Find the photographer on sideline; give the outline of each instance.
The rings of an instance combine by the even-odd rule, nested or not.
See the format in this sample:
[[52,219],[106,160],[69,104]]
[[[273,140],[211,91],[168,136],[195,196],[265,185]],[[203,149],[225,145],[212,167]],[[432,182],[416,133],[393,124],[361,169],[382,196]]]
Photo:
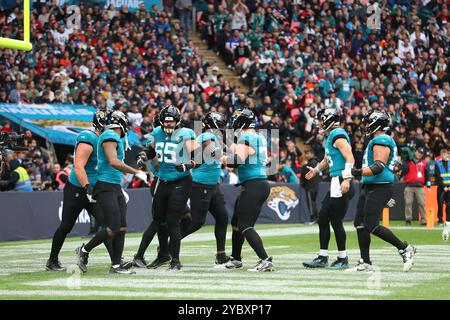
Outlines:
[[420,147],[415,150],[415,155],[413,159],[405,162],[402,166],[402,172],[404,176],[405,188],[404,196],[405,198],[405,219],[406,225],[411,225],[412,217],[412,207],[414,198],[416,198],[421,216],[421,225],[426,225],[425,198],[425,192],[423,188],[426,182],[427,187],[430,188],[431,184],[427,167],[426,162],[423,158],[424,154],[424,147]]
[[7,191],[14,190],[20,192],[29,192],[33,191],[32,185],[27,171],[20,163],[18,159],[11,159],[9,162],[9,172],[10,170],[9,177],[5,180],[0,180],[0,191]]

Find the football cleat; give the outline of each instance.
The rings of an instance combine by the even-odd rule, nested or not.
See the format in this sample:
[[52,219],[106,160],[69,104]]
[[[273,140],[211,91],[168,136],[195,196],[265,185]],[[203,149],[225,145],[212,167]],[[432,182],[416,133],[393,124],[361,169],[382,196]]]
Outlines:
[[353,268],[349,268],[344,271],[348,272],[373,272],[375,271],[372,265],[364,262],[362,259],[360,259],[357,266]]
[[133,271],[128,268],[124,267],[122,264],[116,267],[111,266],[110,270],[109,271],[110,274],[121,274],[130,275],[135,274],[137,273]]
[[449,234],[450,222],[444,222],[443,224],[443,228],[442,237],[443,241],[448,241],[449,237]]
[[225,268],[228,269],[237,269],[242,268],[243,265],[241,261],[234,259],[231,255],[230,258],[228,262],[226,263],[225,264]]
[[158,256],[154,261],[147,266],[147,268],[151,269],[155,269],[163,265],[169,264],[171,260],[170,256],[161,256],[163,257]]
[[411,269],[414,263],[414,256],[416,252],[416,248],[414,246],[410,245],[409,245],[403,250],[399,250],[399,254],[401,255],[404,265],[403,267],[403,271],[407,272],[408,271]]
[[76,253],[78,257],[77,264],[80,269],[83,273],[86,273],[88,269],[87,268],[89,253],[81,251],[84,247],[84,242],[81,247],[77,247],[76,249]]
[[325,267],[328,269],[337,270],[344,270],[349,268],[348,257],[344,257],[346,258],[337,258],[329,267]]
[[66,271],[66,268],[61,266],[60,262],[57,260],[55,260],[49,259],[46,264],[46,269],[50,271],[57,271],[62,272]]
[[311,261],[303,262],[303,266],[307,268],[324,268],[328,266],[328,256],[320,256],[320,255]]
[[226,263],[230,260],[230,257],[225,254],[226,253],[222,253],[220,254],[216,254],[215,263],[217,265],[222,265]]
[[171,271],[178,271],[180,270],[182,266],[179,260],[175,259],[172,259],[170,262],[170,264],[168,270]]
[[274,271],[274,267],[272,261],[272,257],[268,257],[268,258],[259,261],[254,268],[250,269],[248,269],[248,271],[255,272],[270,272]]
[[148,264],[144,258],[142,257],[143,258],[138,257],[135,255],[133,260],[132,262],[132,266],[140,268],[147,268]]

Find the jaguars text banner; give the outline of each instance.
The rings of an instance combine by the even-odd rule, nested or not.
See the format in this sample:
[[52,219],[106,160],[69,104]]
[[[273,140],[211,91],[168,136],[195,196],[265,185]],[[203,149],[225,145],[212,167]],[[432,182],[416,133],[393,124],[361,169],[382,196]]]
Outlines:
[[[0,193],[0,241],[29,240],[51,238],[59,225],[61,218],[63,202],[63,192],[31,192],[27,193],[9,192]],[[306,204],[304,190],[295,184],[271,184],[271,193],[263,207],[257,223],[283,224],[288,223],[303,223],[309,221],[309,214]],[[129,232],[143,232],[151,222],[151,196],[148,188],[142,189],[127,189],[130,199],[128,204],[127,223]],[[403,184],[396,184],[394,188],[394,198],[397,204],[391,211],[391,220],[404,219]],[[225,199],[230,221],[233,213],[234,204],[241,189],[232,185],[221,185],[221,189]],[[88,234],[90,225],[89,215],[84,210],[80,215],[70,236],[84,236]],[[358,192],[351,201],[345,220],[350,221],[355,217]],[[329,187],[329,183],[321,183],[318,195],[318,208]],[[209,213],[205,224],[213,224],[214,220]],[[417,209],[415,205],[413,213],[417,217]]]
[[60,6],[69,5],[79,5],[82,3],[85,5],[98,5],[102,8],[107,8],[112,4],[116,9],[120,9],[123,5],[127,7],[128,11],[133,12],[139,10],[140,3],[144,3],[147,11],[151,11],[151,7],[156,4],[160,8],[162,8],[161,4],[162,0],[88,0],[90,1],[82,0],[57,0],[57,4]]

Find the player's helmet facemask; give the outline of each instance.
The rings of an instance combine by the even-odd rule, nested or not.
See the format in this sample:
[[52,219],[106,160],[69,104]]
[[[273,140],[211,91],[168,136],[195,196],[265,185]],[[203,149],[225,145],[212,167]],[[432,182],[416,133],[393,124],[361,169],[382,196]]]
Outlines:
[[233,129],[235,132],[235,136],[239,136],[243,129],[254,128],[256,127],[256,121],[254,113],[251,110],[247,109],[237,109],[232,115],[228,124],[228,128]]
[[92,125],[93,125],[94,129],[100,132],[103,132],[105,128],[108,123],[108,114],[102,111],[98,111],[94,113]]
[[128,130],[130,126],[130,122],[125,114],[119,111],[114,111],[110,116],[108,120],[108,125],[104,128],[107,129],[111,129],[120,128],[122,133],[121,134],[121,138],[125,137],[125,141],[126,145],[125,148],[126,150],[130,150],[131,148],[128,141],[127,134]]
[[224,115],[220,113],[216,112],[209,112],[203,117],[202,122],[202,126],[204,131],[210,130],[217,135],[220,131],[220,135],[221,134],[223,138],[225,135],[225,129],[227,125],[227,122]]
[[385,131],[389,130],[390,123],[391,121],[390,116],[386,113],[381,111],[375,110],[371,110],[363,119],[363,123],[365,126],[366,130],[366,134],[367,136],[371,136],[375,134],[376,132],[381,130]]
[[[159,116],[159,121],[161,124],[165,133],[170,135],[180,126],[181,120],[181,113],[177,107],[173,106],[169,106],[162,109]],[[166,122],[173,122],[176,124],[174,125],[167,125]]]
[[334,126],[340,123],[340,118],[339,114],[337,110],[333,108],[327,108],[319,111],[317,115],[318,125],[320,129],[319,132],[321,134],[328,130]]

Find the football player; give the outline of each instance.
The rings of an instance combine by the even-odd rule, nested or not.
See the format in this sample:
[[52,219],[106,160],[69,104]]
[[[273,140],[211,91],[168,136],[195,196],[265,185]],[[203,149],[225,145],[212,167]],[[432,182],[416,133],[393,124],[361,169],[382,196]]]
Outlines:
[[[68,233],[71,232],[80,213],[84,209],[88,210],[99,222],[104,223],[104,217],[100,207],[96,204],[92,198],[93,188],[98,180],[97,159],[97,145],[99,137],[102,133],[107,122],[107,115],[102,111],[98,111],[94,114],[93,121],[93,131],[89,130],[82,131],[78,136],[76,142],[74,156],[74,167],[64,188],[62,217],[61,222],[53,237],[52,245],[50,255],[46,265],[46,270],[59,271],[65,271],[58,260],[58,256]],[[104,243],[111,257],[112,255],[111,242],[107,241]]]
[[[315,175],[328,168],[332,179],[330,189],[323,200],[321,209],[318,215],[318,219],[320,247],[319,255],[311,261],[303,262],[303,265],[308,268],[326,268],[339,270],[348,268],[349,267],[346,249],[346,233],[343,224],[343,220],[347,211],[349,201],[353,195],[351,183],[351,171],[355,161],[351,150],[350,139],[346,131],[340,126],[340,117],[336,109],[332,108],[328,108],[319,112],[318,116],[321,129],[325,136],[324,138],[325,158],[314,168],[308,167],[309,171],[304,178],[308,179],[312,179]],[[330,230],[330,224],[334,231],[338,250],[338,257],[328,268],[328,248],[331,235]]]
[[244,240],[245,238],[260,259],[254,268],[248,271],[266,272],[275,270],[271,258],[266,252],[261,238],[254,228],[262,207],[271,192],[267,178],[267,141],[263,136],[255,131],[256,124],[254,115],[252,111],[248,109],[237,109],[230,119],[229,127],[233,129],[237,138],[237,143],[233,143],[229,148],[226,155],[222,156],[222,162],[229,167],[236,167],[239,179],[239,183],[242,187],[241,191],[235,203],[235,207],[231,222],[232,228],[232,254],[229,261],[224,266],[229,269],[243,268],[241,253]]
[[[215,264],[220,265],[226,263],[229,259],[225,250],[226,234],[228,222],[228,215],[225,206],[224,196],[219,187],[221,175],[221,164],[220,159],[224,134],[220,131],[226,128],[227,123],[225,117],[221,113],[215,112],[208,112],[202,120],[204,132],[196,139],[198,144],[202,146],[203,154],[203,163],[196,165],[192,172],[193,183],[190,198],[190,204],[191,224],[182,224],[181,233],[182,238],[187,236],[198,230],[204,225],[208,210],[212,214],[215,220],[215,234],[217,250]],[[212,153],[215,157],[210,157]]]
[[391,206],[393,190],[392,192],[392,185],[395,180],[394,171],[397,161],[397,147],[393,138],[386,134],[390,124],[390,117],[384,112],[375,110],[367,114],[363,119],[367,134],[370,140],[363,157],[363,164],[361,169],[353,168],[351,171],[353,176],[358,177],[362,177],[362,190],[357,207],[357,213],[355,218],[354,225],[357,231],[358,241],[360,249],[361,259],[356,267],[348,270],[361,272],[374,271],[369,253],[370,251],[371,233],[396,247],[403,260],[404,265],[402,270],[409,271],[412,267],[416,248],[402,241],[395,236],[391,230],[379,224],[380,218],[384,207]]
[[[180,270],[182,266],[179,259],[181,237],[180,224],[180,213],[184,212],[192,186],[192,180],[190,170],[195,167],[194,154],[196,149],[200,147],[195,140],[195,134],[193,130],[186,128],[180,128],[181,120],[181,114],[178,108],[171,105],[162,109],[159,116],[160,125],[150,135],[154,137],[148,146],[150,160],[157,156],[158,168],[158,183],[153,200],[153,217],[157,224],[157,232],[159,243],[159,250],[157,258],[147,268],[157,268],[170,262],[169,269],[175,271]],[[168,241],[170,237],[170,246]]]
[[97,151],[98,155],[98,180],[93,191],[92,196],[98,203],[105,215],[105,228],[100,231],[86,244],[84,244],[76,250],[78,257],[77,264],[83,273],[87,272],[88,257],[90,252],[96,247],[111,237],[113,252],[110,273],[121,274],[130,274],[134,273],[123,266],[121,262],[125,239],[126,225],[126,212],[127,208],[126,199],[126,195],[121,188],[121,184],[123,173],[128,173],[133,174],[142,181],[147,181],[147,176],[145,172],[132,168],[124,163],[125,149],[122,138],[125,138],[126,144],[128,150],[128,142],[126,135],[129,126],[129,122],[125,114],[115,110],[110,116],[106,129],[99,138]]

